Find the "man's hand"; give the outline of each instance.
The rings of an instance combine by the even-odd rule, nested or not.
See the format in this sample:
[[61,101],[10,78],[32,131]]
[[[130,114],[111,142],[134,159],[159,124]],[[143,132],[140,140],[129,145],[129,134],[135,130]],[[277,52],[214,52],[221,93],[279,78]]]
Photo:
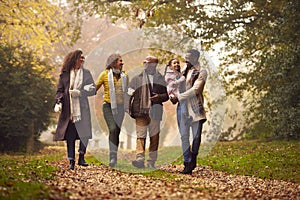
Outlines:
[[129,87],[127,93],[130,97],[131,96],[134,94],[135,90]]
[[150,100],[154,103],[159,103],[159,95],[158,94],[154,94],[154,95],[150,97]]
[[176,96],[172,96],[172,98],[170,98],[170,101],[174,104],[176,104],[178,102],[178,98]]

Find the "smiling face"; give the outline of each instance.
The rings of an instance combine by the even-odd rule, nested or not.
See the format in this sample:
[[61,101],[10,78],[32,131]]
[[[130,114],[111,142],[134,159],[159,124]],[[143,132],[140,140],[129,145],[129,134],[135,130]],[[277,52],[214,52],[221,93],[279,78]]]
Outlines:
[[122,58],[123,57],[118,57],[115,65],[114,68],[120,70],[121,72],[124,64]]
[[170,64],[170,69],[175,70],[180,72],[180,63],[177,59],[173,59]]
[[85,59],[85,58],[82,53],[77,60],[76,63],[75,69],[78,69],[83,66]]
[[192,64],[190,65],[195,66],[199,64],[199,60],[198,62],[200,54],[200,52],[199,51],[195,49],[192,49],[188,51],[185,56],[185,62],[188,64]]

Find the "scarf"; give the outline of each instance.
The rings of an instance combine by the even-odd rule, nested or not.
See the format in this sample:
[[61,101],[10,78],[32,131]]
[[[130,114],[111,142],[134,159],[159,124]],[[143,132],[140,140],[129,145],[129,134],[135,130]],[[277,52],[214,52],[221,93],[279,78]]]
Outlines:
[[152,84],[150,83],[149,83],[147,75],[145,71],[143,71],[143,75],[141,93],[141,97],[140,110],[141,114],[149,114],[150,106],[151,106],[150,95],[150,91],[149,84]]
[[[116,94],[114,84],[113,70],[111,69],[110,68],[108,75],[108,81],[110,96],[111,109],[113,114],[115,115],[119,112],[117,112],[117,107]],[[126,76],[122,71],[121,73],[122,89],[122,90],[124,94],[127,86],[127,80]]]
[[[71,110],[70,117],[73,122],[76,122],[81,120],[81,118],[80,101],[79,97],[72,97],[70,93],[70,112]],[[70,90],[76,89],[79,90],[81,89],[83,80],[83,72],[82,68],[78,68],[77,73],[74,69],[70,71]]]

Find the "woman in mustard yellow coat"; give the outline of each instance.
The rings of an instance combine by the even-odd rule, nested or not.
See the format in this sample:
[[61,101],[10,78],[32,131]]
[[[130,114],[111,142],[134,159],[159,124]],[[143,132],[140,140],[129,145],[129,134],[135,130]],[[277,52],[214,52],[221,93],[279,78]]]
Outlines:
[[119,143],[119,137],[124,116],[124,96],[127,90],[128,81],[128,77],[122,69],[123,67],[123,62],[122,58],[120,54],[113,54],[108,57],[106,65],[106,69],[100,74],[96,82],[96,90],[98,90],[103,84],[104,88],[104,94],[103,113],[107,126],[109,130],[109,163],[110,167],[114,167],[117,163],[117,155]]

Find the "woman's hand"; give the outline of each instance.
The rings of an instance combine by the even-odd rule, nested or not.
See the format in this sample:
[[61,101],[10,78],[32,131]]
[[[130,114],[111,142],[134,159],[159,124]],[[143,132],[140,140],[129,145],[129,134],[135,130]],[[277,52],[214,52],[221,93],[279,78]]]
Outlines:
[[159,103],[159,95],[155,93],[156,94],[152,94],[154,95],[150,97],[150,100],[154,103]]
[[72,89],[74,90],[69,90],[71,97],[79,97],[81,94],[80,90],[76,89]]
[[56,112],[56,113],[61,111],[62,109],[62,104],[60,103],[56,103],[54,108],[54,112]]
[[90,92],[94,90],[96,88],[93,86],[93,82],[92,84],[86,85],[83,87],[84,90],[88,92]]

